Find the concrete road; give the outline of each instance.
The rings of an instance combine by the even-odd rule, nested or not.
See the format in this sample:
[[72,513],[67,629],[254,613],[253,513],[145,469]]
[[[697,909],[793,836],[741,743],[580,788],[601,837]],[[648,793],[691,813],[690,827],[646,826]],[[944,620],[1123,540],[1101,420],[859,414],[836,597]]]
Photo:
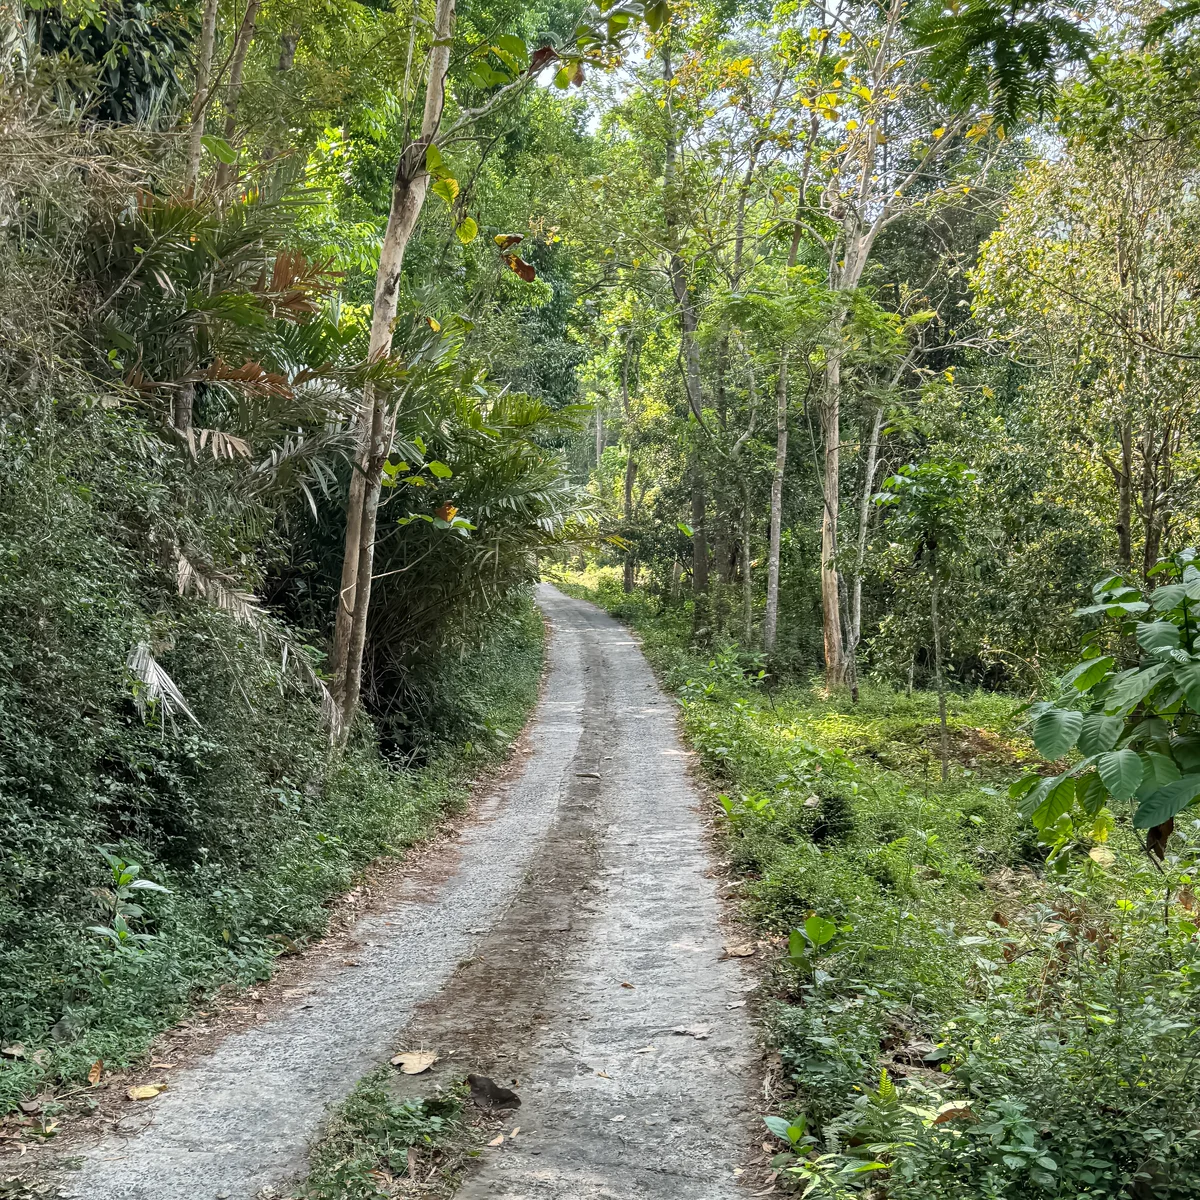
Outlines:
[[676,732],[673,702],[662,694],[629,631],[600,611],[542,584],[537,600],[551,628],[547,686],[526,741],[525,763],[484,799],[452,848],[407,879],[387,906],[361,921],[354,966],[325,962],[306,982],[312,993],[257,1027],[232,1035],[137,1113],[133,1123],[88,1149],[80,1171],[65,1176],[67,1195],[84,1200],[252,1200],[261,1194],[285,1195],[305,1173],[307,1146],[319,1135],[325,1111],[397,1048],[438,1050],[442,1062],[408,1086],[428,1090],[442,1075],[477,1071],[520,1093],[519,1135],[487,1151],[458,1194],[464,1200],[730,1199],[738,1194],[735,1171],[752,1125],[753,1039],[741,1000],[752,983],[736,960],[720,959],[723,939],[696,791]]

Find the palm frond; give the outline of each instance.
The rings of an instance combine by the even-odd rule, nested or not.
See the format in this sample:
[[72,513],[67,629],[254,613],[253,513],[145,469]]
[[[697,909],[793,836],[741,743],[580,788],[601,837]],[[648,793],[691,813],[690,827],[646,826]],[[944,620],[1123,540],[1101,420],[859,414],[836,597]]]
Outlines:
[[200,723],[188,705],[178,687],[154,657],[148,642],[140,641],[132,646],[127,657],[126,665],[133,682],[133,699],[140,715],[145,719],[149,708],[156,705],[164,720],[181,711],[199,727]]

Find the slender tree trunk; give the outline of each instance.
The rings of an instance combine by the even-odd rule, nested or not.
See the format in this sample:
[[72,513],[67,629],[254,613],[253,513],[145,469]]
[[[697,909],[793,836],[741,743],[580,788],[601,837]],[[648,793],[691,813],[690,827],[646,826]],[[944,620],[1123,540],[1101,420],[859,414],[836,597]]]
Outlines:
[[184,175],[184,196],[189,199],[193,197],[198,184],[207,110],[213,89],[212,69],[218,8],[218,0],[204,0],[201,25],[199,50]]
[[690,464],[691,484],[692,558],[692,582],[693,600],[692,637],[703,644],[711,640],[711,615],[709,558],[706,525],[706,500],[703,477],[699,463],[699,452],[694,450]]
[[939,610],[939,594],[940,582],[936,545],[930,549],[931,607],[931,623],[934,645],[935,675],[939,707],[941,758],[941,780],[944,785],[948,778],[949,746],[946,701],[946,689],[944,672],[941,628]]
[[[340,708],[341,724],[339,737],[345,744],[361,692],[362,670],[370,600],[375,535],[383,466],[391,449],[395,419],[386,410],[386,399],[371,382],[364,387],[357,448],[347,511],[344,557],[331,658],[335,674],[334,694]],[[369,347],[369,360],[378,361],[389,355],[405,252],[423,206],[430,179],[425,168],[426,149],[436,136],[443,112],[454,15],[454,0],[437,0],[420,138],[405,148],[396,167],[389,218],[380,253]]]
[[[211,78],[219,0],[205,0],[202,16],[199,51],[183,181],[183,196],[189,200],[194,198],[199,179],[206,116],[213,83]],[[185,340],[187,348],[181,381],[176,388],[172,403],[172,424],[183,434],[192,426],[195,400],[195,382],[188,377],[195,368],[196,348],[194,332]]]
[[841,687],[845,680],[845,664],[841,620],[841,609],[836,562],[838,547],[838,522],[840,482],[840,382],[841,350],[838,345],[831,349],[826,368],[826,389],[821,411],[821,422],[824,447],[823,476],[823,507],[821,531],[821,569],[820,573],[827,688]]
[[605,447],[605,414],[598,403],[595,412],[594,446],[595,464],[599,468]]
[[[637,463],[630,450],[627,455],[624,483],[624,523],[626,531],[625,537],[630,537],[633,520],[633,491],[637,470]],[[624,564],[623,590],[627,593],[634,591],[635,563],[634,552],[631,546],[626,552]]]
[[1120,427],[1121,450],[1121,470],[1117,473],[1118,501],[1117,526],[1119,558],[1120,564],[1128,570],[1132,563],[1132,484],[1133,462],[1132,428],[1130,418],[1125,418]]
[[788,378],[789,356],[786,348],[781,354],[776,385],[776,450],[770,497],[768,565],[766,603],[763,625],[763,647],[768,656],[774,653],[777,642],[782,529],[782,505],[788,443]]
[[861,638],[861,620],[863,573],[874,483],[877,469],[879,444],[883,417],[883,406],[879,405],[875,410],[865,451],[862,484],[859,499],[857,540],[850,598],[849,631],[846,647],[846,657],[853,701],[858,701],[857,651]]
[[[224,134],[225,140],[232,148],[236,132],[236,115],[242,84],[245,61],[255,30],[257,16],[262,0],[247,0],[247,6],[236,37],[233,55],[231,59],[229,80],[225,95],[225,117]],[[227,187],[235,177],[236,165],[221,163],[217,173],[217,185],[219,189]]]
[[753,638],[753,603],[751,537],[751,511],[749,483],[743,477],[742,492],[741,536],[741,562],[743,646],[749,649]]
[[[622,412],[625,424],[626,462],[623,497],[623,514],[626,538],[632,537],[633,511],[633,492],[638,466],[632,447],[632,417],[629,388],[629,376],[631,349],[631,335],[627,339],[621,370],[621,392]],[[635,589],[635,557],[632,545],[626,550],[623,573],[623,590],[628,594]]]

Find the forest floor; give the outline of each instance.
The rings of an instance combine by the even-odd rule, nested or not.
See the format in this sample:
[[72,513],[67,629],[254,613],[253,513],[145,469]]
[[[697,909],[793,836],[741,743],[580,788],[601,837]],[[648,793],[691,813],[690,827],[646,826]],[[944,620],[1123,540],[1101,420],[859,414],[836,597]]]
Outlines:
[[[476,800],[460,829],[374,891],[369,910],[336,948],[290,976],[274,1007],[198,1056],[158,1072],[170,1085],[151,1101],[130,1102],[69,1161],[59,1180],[64,1196],[87,1200],[248,1200],[292,1194],[305,1172],[309,1149],[363,1076],[381,1086],[393,1116],[428,1117],[439,1101],[457,1108],[469,1073],[478,1105],[493,1108],[488,1146],[451,1160],[432,1153],[374,1165],[371,1183],[397,1195],[443,1192],[462,1181],[459,1197],[649,1197],[727,1200],[750,1149],[757,1054],[745,1000],[757,983],[735,954],[738,931],[724,927],[704,817],[669,702],[628,631],[597,608],[542,585],[537,600],[551,627],[546,690],[511,771]],[[419,1075],[379,1074],[397,1051],[435,1053],[438,1061]]]

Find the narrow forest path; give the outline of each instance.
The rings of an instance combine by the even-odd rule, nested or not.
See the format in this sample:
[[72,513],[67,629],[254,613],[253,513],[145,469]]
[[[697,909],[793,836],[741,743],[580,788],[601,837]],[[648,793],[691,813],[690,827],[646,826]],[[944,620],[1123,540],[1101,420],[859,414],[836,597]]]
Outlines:
[[[282,1194],[304,1174],[307,1146],[319,1132],[326,1110],[398,1047],[436,1049],[443,1057],[432,1073],[405,1081],[426,1093],[440,1075],[478,1071],[519,1090],[521,1135],[490,1151],[458,1195],[465,1200],[492,1198],[730,1200],[750,1118],[753,1040],[742,998],[752,983],[736,960],[721,960],[720,916],[700,816],[672,710],[629,632],[597,608],[542,584],[537,599],[551,626],[548,681],[527,740],[526,763],[479,804],[474,819],[447,849],[409,877],[387,908],[362,919],[353,965],[325,963],[306,983],[311,992],[261,1025],[232,1035],[151,1103],[134,1106],[124,1126],[87,1150],[80,1170],[67,1176],[67,1195],[85,1200],[249,1200],[261,1192]],[[710,1034],[699,1039],[673,1030],[702,1028]]]

